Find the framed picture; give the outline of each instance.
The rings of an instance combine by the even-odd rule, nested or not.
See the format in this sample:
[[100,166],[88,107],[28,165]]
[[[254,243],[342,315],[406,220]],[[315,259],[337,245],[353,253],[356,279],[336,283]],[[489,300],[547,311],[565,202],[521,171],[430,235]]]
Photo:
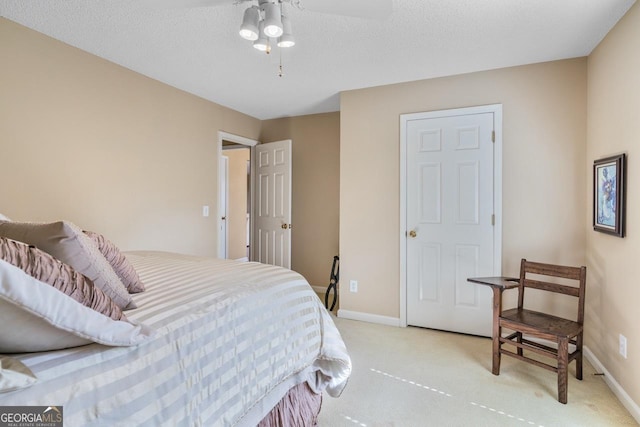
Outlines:
[[593,214],[593,226],[594,230],[615,235],[619,237],[624,237],[625,219],[625,172],[626,154],[621,154],[594,161],[593,171],[594,181]]

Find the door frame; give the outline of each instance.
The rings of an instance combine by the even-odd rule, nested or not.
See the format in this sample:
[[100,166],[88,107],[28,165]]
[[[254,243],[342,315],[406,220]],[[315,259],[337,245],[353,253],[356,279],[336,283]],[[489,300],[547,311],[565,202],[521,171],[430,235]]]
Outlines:
[[399,232],[400,246],[400,316],[399,323],[401,327],[407,327],[407,222],[406,218],[407,212],[407,134],[406,129],[408,121],[437,118],[461,115],[466,115],[486,113],[493,113],[495,134],[494,149],[494,182],[493,180],[495,222],[494,227],[494,275],[501,275],[502,263],[502,104],[486,105],[417,113],[401,114],[400,119],[400,228]]
[[[220,166],[220,177],[219,194],[218,201],[220,205],[218,207],[218,213],[220,225],[217,230],[222,230],[222,217],[227,217],[228,215],[229,193],[228,195],[229,183],[228,168],[229,160],[227,156],[221,155],[219,164]],[[224,225],[224,233],[220,232],[219,236],[218,255],[217,257],[226,259],[227,255],[229,242],[228,237],[228,221],[225,220]],[[221,206],[225,206],[225,212],[221,211]],[[223,193],[225,197],[221,197]]]
[[[220,187],[222,180],[220,167],[219,166],[222,155],[222,148],[223,140],[229,141],[238,144],[248,146],[251,152],[250,157],[251,178],[250,183],[251,216],[250,220],[251,246],[253,246],[253,226],[255,202],[254,197],[254,183],[255,167],[254,163],[255,153],[255,146],[259,144],[259,141],[222,131],[218,131],[217,145],[218,179],[217,193],[220,194]],[[218,234],[217,257],[220,257],[222,244],[226,244],[226,242],[222,242],[222,236],[220,232]],[[222,223],[219,206],[218,205],[217,214],[217,230],[221,229]],[[253,252],[250,247],[250,259],[252,258]],[[219,203],[219,195],[216,202]]]

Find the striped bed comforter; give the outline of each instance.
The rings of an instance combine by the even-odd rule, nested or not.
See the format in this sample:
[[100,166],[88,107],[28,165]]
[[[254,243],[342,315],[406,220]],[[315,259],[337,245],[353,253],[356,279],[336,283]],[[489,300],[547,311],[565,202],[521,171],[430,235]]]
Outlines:
[[334,397],[340,394],[351,371],[351,363],[343,342],[330,316],[303,277],[287,269],[256,263],[247,263],[158,252],[136,251],[126,253],[148,290],[133,297],[139,308],[126,312],[129,319],[147,324],[156,330],[155,337],[135,347],[109,347],[97,344],[52,352],[28,354],[17,356],[38,376],[38,383],[29,388],[0,396],[0,405],[26,405],[63,406],[65,426],[255,426],[293,385],[306,381],[316,393],[325,390]]

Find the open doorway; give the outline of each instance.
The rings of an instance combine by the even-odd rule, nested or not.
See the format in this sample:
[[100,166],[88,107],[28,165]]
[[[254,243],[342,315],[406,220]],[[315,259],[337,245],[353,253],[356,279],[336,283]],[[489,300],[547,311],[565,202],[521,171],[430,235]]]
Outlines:
[[[291,216],[292,196],[292,159],[291,140],[277,141],[258,145],[258,141],[220,131],[218,135],[219,171],[219,213],[218,258],[244,259],[291,268],[291,250],[292,220]],[[229,155],[234,156],[234,151],[247,148],[250,154],[248,172],[245,159],[243,173],[243,177],[236,182],[238,191],[232,190],[232,179],[229,172],[231,168]],[[244,225],[242,237],[236,238],[231,236],[232,220],[227,220],[231,197],[239,195],[238,199],[246,200],[244,207],[237,210],[237,218],[244,214],[244,221],[237,219],[235,229],[240,229],[239,223]],[[243,252],[232,253],[228,251],[232,244],[244,244]]]
[[226,164],[226,205],[221,209],[225,213],[223,223],[226,227],[226,258],[246,261],[250,260],[251,224],[251,151],[249,147],[223,140],[222,155]]
[[258,143],[257,141],[220,131],[218,131],[218,144],[220,156],[219,221],[219,242],[218,257],[223,258],[241,260],[252,260],[251,242],[253,225],[252,209],[253,191],[252,179],[253,169],[252,161],[253,149]]

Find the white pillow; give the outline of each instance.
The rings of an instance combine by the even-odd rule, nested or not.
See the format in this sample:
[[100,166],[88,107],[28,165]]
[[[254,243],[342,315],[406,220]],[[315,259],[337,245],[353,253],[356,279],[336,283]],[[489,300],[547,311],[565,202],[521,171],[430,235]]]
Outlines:
[[32,277],[19,268],[12,265],[4,260],[0,260],[0,353],[14,353],[46,351],[74,347],[94,342],[111,346],[130,346],[139,344],[154,334],[153,330],[145,325],[135,323],[131,321],[116,321],[83,305],[51,286]]
[[12,221],[9,218],[4,215],[0,213],[0,221]]
[[72,223],[64,220],[51,223],[0,222],[0,236],[32,245],[56,258],[87,277],[122,309],[137,308],[125,286],[95,243],[83,233],[81,229]]

